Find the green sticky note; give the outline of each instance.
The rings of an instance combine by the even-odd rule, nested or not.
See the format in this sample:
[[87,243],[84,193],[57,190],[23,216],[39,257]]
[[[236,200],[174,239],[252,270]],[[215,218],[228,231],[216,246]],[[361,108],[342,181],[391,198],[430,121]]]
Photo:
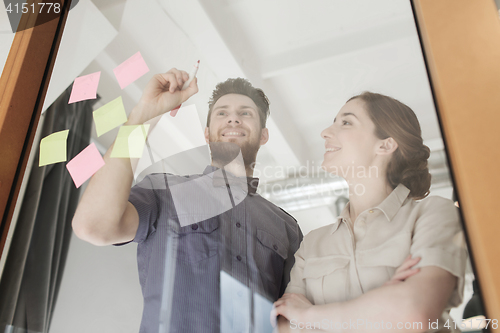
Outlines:
[[105,133],[126,122],[127,121],[127,117],[121,96],[101,107],[93,112],[94,122],[95,122],[97,135],[98,137]]
[[42,139],[40,143],[39,166],[41,166],[67,161],[67,139],[69,130],[64,130],[52,134]]
[[111,155],[112,158],[141,158],[150,124],[146,124],[144,125],[136,125],[122,126],[119,130]]

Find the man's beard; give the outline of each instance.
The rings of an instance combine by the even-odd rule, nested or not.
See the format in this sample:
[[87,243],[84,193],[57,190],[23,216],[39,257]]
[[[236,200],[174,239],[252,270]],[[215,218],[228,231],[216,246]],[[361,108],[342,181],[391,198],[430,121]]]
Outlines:
[[214,163],[221,166],[225,166],[237,158],[241,150],[242,155],[245,168],[246,169],[252,168],[255,162],[258,151],[260,147],[259,142],[245,142],[241,147],[237,144],[233,142],[224,142],[210,136],[209,136],[211,156]]

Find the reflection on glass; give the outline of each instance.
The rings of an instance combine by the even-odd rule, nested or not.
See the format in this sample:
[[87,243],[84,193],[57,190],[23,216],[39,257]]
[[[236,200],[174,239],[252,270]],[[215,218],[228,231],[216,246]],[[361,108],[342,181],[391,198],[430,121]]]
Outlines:
[[[342,2],[264,1],[215,2],[127,1],[106,2],[81,1],[70,13],[80,29],[66,30],[61,48],[89,48],[90,58],[58,58],[55,73],[70,62],[68,73],[52,81],[49,95],[57,96],[76,77],[101,71],[98,94],[103,98],[94,106],[94,110],[121,96],[131,125],[147,122],[151,125],[141,160],[105,158],[106,164],[87,187],[75,218],[77,235],[97,245],[127,243],[117,247],[97,247],[73,237],[49,332],[171,332],[271,332],[271,305],[284,295],[291,271],[305,286],[293,285],[286,291],[304,295],[311,304],[341,303],[388,288],[412,283],[439,263],[436,247],[451,248],[441,271],[455,287],[450,288],[451,304],[443,304],[440,313],[452,306],[451,316],[433,318],[441,329],[449,317],[451,326],[461,322],[464,308],[473,293],[471,269],[461,257],[465,249],[455,207],[444,219],[453,226],[437,233],[443,216],[433,217],[430,211],[441,209],[442,198],[426,198],[408,215],[428,217],[419,234],[397,213],[408,193],[397,181],[373,197],[401,201],[397,206],[375,201],[356,206],[364,188],[351,183],[360,178],[376,180],[385,167],[363,143],[375,124],[363,111],[363,102],[350,111],[343,106],[349,98],[368,90],[392,97],[410,106],[420,124],[422,143],[431,149],[417,161],[424,166],[426,158],[431,177],[430,195],[452,199],[452,188],[445,155],[410,5],[399,0]],[[188,71],[199,58],[196,94],[193,84],[184,97],[163,91],[164,104],[146,117],[142,111],[156,73],[165,73],[173,67]],[[272,113],[263,131],[261,99],[224,92],[211,96],[218,83],[237,77],[245,77],[268,96]],[[112,70],[139,51],[150,71],[122,90]],[[136,221],[121,233],[102,236],[101,226],[122,215],[136,211]],[[396,273],[409,253],[420,256],[420,271],[402,283]],[[370,148],[380,141],[387,157],[406,141],[405,134],[391,141],[384,137],[370,136]],[[92,129],[93,141],[103,155],[117,137],[118,128],[99,136]],[[322,237],[326,230],[345,235],[331,244],[309,241],[321,233]],[[229,155],[219,154],[218,141],[234,143],[236,149],[222,147]],[[318,322],[343,322],[326,311]],[[289,327],[310,320],[289,315]],[[372,319],[360,304],[358,316],[365,323]],[[369,229],[383,214],[392,222]],[[344,210],[349,197],[351,201],[347,207],[361,207],[354,216]],[[162,113],[183,104],[175,118]],[[294,255],[303,236],[308,235],[296,261]],[[115,213],[119,200],[123,203],[121,212]],[[80,222],[93,228],[78,230]],[[424,318],[427,329],[436,329]],[[134,185],[131,198],[126,193]],[[99,30],[92,24],[99,20]],[[359,166],[367,167],[362,175]],[[372,189],[373,183],[362,183]]]

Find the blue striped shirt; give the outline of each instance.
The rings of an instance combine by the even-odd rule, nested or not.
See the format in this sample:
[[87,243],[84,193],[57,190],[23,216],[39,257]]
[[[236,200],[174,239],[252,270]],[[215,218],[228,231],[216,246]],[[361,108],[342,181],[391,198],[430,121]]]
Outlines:
[[201,175],[179,176],[168,174],[152,174],[132,188],[129,200],[137,209],[140,222],[134,241],[138,243],[137,255],[140,281],[144,298],[144,310],[140,329],[140,333],[175,332],[232,332],[271,332],[269,313],[273,302],[282,295],[289,281],[289,274],[294,262],[294,255],[302,238],[302,234],[295,220],[286,212],[254,193],[258,180],[252,179],[248,188],[241,184],[247,182],[209,165]]

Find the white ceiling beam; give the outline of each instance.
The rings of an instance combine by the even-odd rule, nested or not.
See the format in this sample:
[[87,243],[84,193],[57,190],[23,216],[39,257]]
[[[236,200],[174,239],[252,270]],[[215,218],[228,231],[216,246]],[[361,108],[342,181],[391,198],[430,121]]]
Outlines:
[[261,74],[262,78],[267,79],[289,73],[320,62],[329,61],[336,57],[344,56],[374,47],[400,39],[417,36],[414,24],[408,24],[408,19],[401,19],[367,30],[363,30],[341,36],[272,56],[263,60]]
[[228,25],[227,16],[224,20],[218,19],[216,11],[210,12],[211,7],[205,7],[197,0],[185,0],[181,1],[159,0],[166,13],[188,37],[204,57],[209,66],[221,82],[231,77],[247,77],[254,86],[262,88],[271,101],[272,114],[266,125],[270,130],[271,139],[266,146],[278,163],[283,165],[296,166],[304,164],[308,157],[307,148],[299,134],[298,128],[290,120],[283,100],[287,96],[280,96],[261,76],[256,56],[242,34],[237,27]]

